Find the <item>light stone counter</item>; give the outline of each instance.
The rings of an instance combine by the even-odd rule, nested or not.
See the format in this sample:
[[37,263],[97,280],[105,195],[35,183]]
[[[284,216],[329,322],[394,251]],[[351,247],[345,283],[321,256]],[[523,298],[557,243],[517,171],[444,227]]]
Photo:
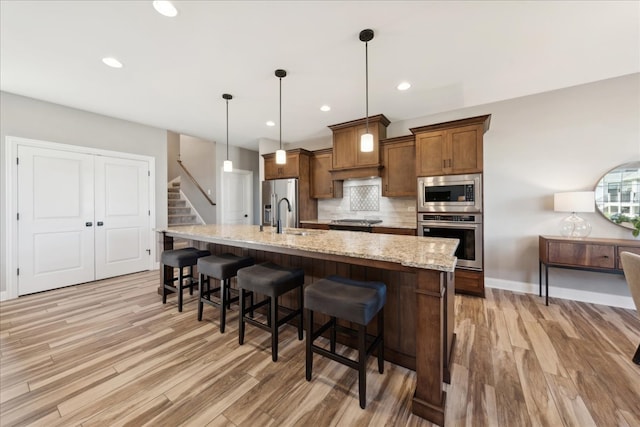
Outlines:
[[[412,222],[404,222],[388,221],[386,220],[381,223],[373,224],[372,223],[372,227],[376,228],[377,227],[400,228],[405,229],[417,229],[417,224],[415,220]],[[305,220],[299,222],[302,224],[315,224],[328,225],[333,221],[326,219],[317,219],[313,220]]]
[[[285,229],[285,233],[276,235],[271,227],[265,227],[262,233],[256,225],[197,225],[195,226],[180,226],[170,227],[165,230],[170,236],[206,242],[223,244],[242,243],[255,247],[287,248],[295,250],[396,263],[404,266],[448,272],[454,272],[457,260],[454,254],[459,241],[455,239],[421,237],[345,231],[301,229]],[[307,234],[290,234],[303,232]]]

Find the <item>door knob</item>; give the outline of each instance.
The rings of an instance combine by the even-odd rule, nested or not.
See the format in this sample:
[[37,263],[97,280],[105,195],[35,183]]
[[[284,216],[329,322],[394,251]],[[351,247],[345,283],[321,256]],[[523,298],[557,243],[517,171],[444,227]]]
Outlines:
[[244,217],[247,218],[248,216],[248,214],[245,214]]

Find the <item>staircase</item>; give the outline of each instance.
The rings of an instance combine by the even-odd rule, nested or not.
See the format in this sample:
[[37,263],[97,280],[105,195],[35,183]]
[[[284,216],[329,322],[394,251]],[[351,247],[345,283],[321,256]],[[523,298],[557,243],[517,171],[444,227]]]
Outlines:
[[187,206],[187,202],[181,197],[180,188],[180,182],[173,182],[169,184],[168,191],[168,226],[187,225],[194,225],[201,224],[196,215],[192,211],[191,207]]

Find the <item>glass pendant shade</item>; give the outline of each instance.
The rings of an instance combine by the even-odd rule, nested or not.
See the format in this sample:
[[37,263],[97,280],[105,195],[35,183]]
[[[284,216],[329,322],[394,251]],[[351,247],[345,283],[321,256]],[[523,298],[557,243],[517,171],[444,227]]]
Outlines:
[[275,154],[275,160],[276,164],[286,164],[286,151],[281,149],[278,149]]
[[361,136],[360,145],[360,151],[363,152],[373,152],[374,148],[374,142],[373,135],[370,133],[366,133]]
[[233,168],[232,163],[233,162],[229,160],[225,160],[223,163],[223,171],[226,172],[232,172]]

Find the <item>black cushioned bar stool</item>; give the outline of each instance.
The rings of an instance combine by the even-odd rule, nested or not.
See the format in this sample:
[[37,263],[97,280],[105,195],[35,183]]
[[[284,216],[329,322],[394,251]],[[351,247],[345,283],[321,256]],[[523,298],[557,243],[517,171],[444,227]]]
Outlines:
[[[304,301],[306,312],[307,335],[306,344],[306,379],[310,382],[312,374],[313,353],[319,354],[358,370],[359,376],[359,402],[362,409],[366,407],[366,364],[367,356],[377,348],[378,366],[379,373],[383,373],[384,367],[384,312],[383,308],[386,302],[386,284],[379,282],[356,281],[337,276],[329,276],[306,287],[304,294]],[[353,330],[344,328],[336,323],[336,319],[341,319],[352,322],[358,325],[357,335],[358,361],[340,355],[335,352],[336,330],[352,334]],[[313,312],[318,312],[330,316],[330,320],[317,330],[313,331]],[[330,329],[330,350],[315,345],[313,341],[328,329]],[[377,336],[367,334],[366,327],[377,313]],[[371,342],[367,348],[367,341]]]
[[[202,250],[192,247],[180,249],[163,251],[160,262],[164,265],[179,269],[179,274],[177,278],[172,273],[171,277],[165,277],[163,285],[163,304],[166,304],[167,295],[170,291],[178,293],[178,308],[180,312],[182,311],[183,301],[182,291],[184,287],[184,280],[188,278],[189,282],[188,287],[192,296],[194,283],[193,268],[200,257],[207,256],[211,254],[208,250]],[[189,273],[185,275],[183,269],[189,267]],[[177,285],[172,284],[177,281]]]
[[[230,279],[236,275],[239,269],[250,266],[254,264],[253,258],[249,257],[240,256],[230,253],[225,253],[218,255],[211,255],[199,258],[197,262],[197,266],[199,275],[199,288],[198,321],[202,321],[203,309],[204,303],[220,308],[220,333],[224,332],[226,320],[226,311],[232,302],[238,301],[238,297],[231,298],[230,283]],[[211,278],[220,280],[220,286],[212,289],[210,284]],[[219,292],[219,302],[211,300],[211,293]],[[206,289],[203,289],[203,285],[206,285]]]
[[[242,345],[244,341],[245,322],[271,332],[272,344],[272,360],[277,362],[278,348],[278,327],[299,315],[298,330],[298,337],[301,341],[303,337],[303,326],[302,322],[304,271],[298,268],[286,268],[270,262],[266,262],[239,270],[237,274],[238,280],[240,312],[239,321],[239,344]],[[292,310],[278,305],[278,297],[296,288],[299,288],[298,309]],[[246,315],[266,304],[270,305],[267,311],[267,325]],[[245,291],[266,295],[267,299],[245,307]],[[289,312],[283,319],[278,319],[279,308]]]

